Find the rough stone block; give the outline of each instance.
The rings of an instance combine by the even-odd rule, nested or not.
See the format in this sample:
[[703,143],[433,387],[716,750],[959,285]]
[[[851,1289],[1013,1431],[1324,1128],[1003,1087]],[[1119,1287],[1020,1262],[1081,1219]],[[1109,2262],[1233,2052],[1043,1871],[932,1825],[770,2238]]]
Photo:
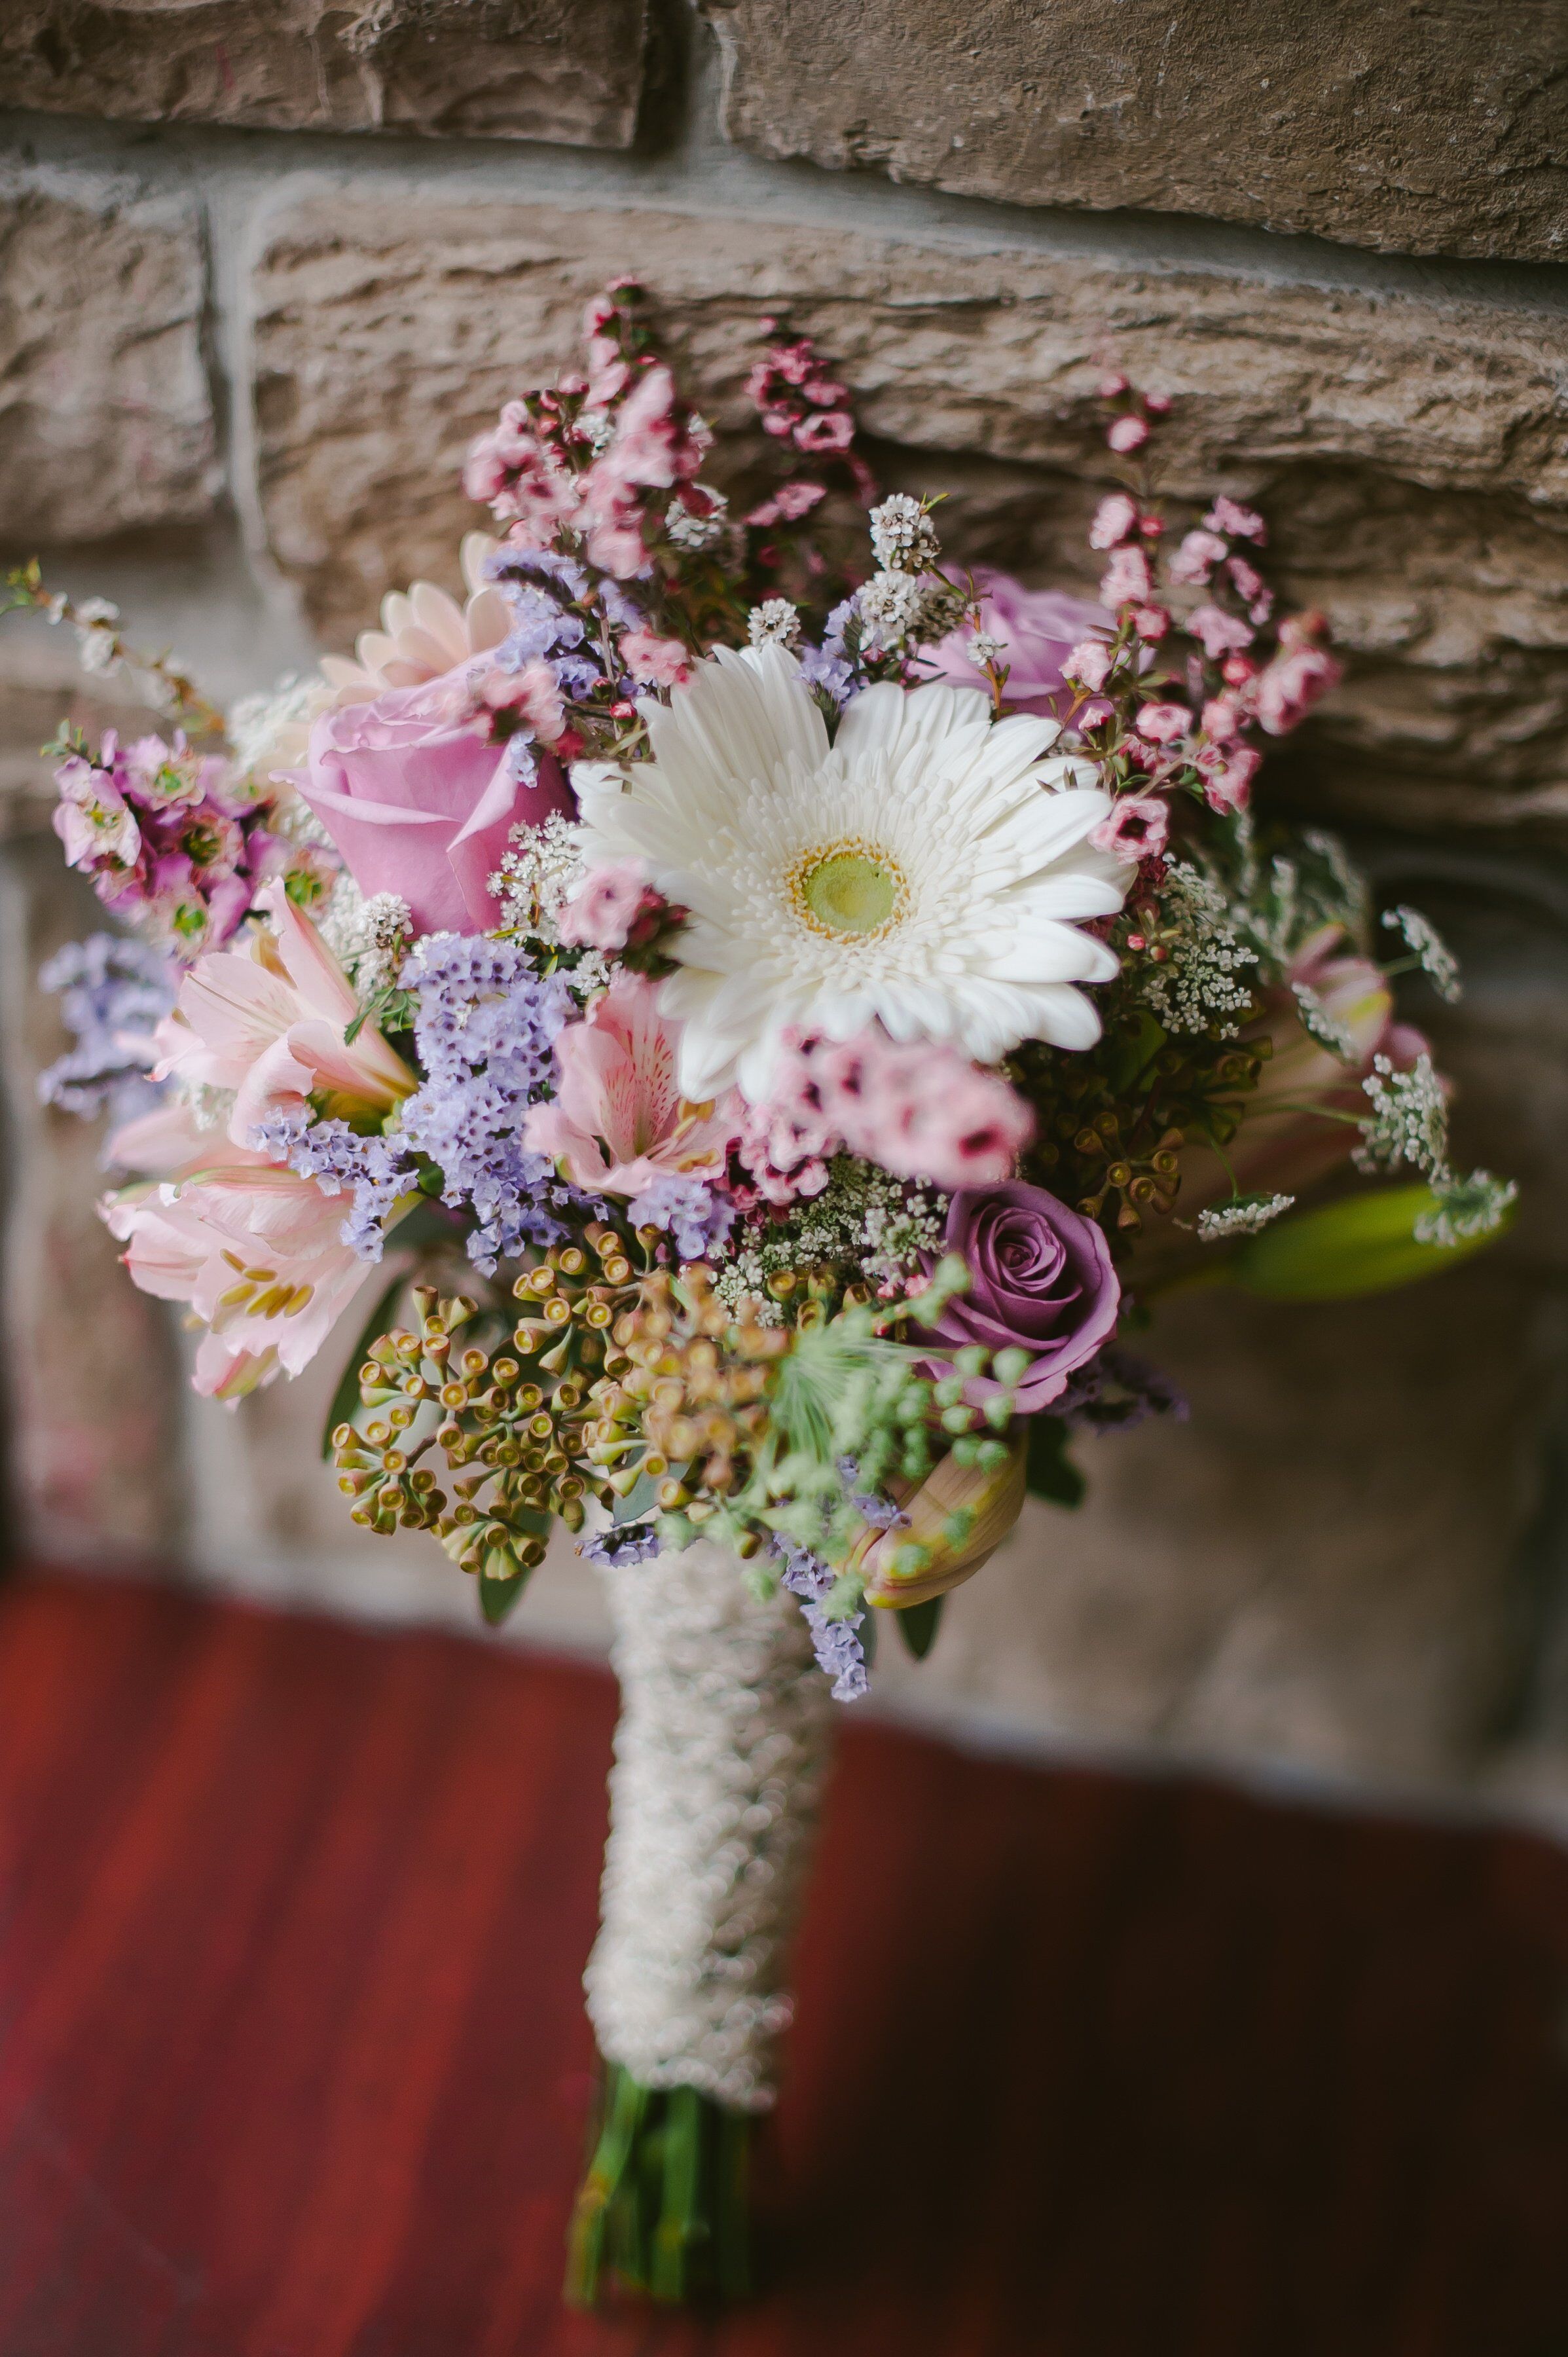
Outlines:
[[1568,245],[1568,22],[1556,0],[1528,0],[1505,11],[1454,0],[1415,8],[1403,0],[1312,7],[1309,0],[928,0],[918,8],[876,0],[848,8],[827,0],[702,0],[725,53],[725,129],[757,152],[1021,203],[1192,212],[1395,251],[1560,258]]
[[658,297],[667,332],[725,442],[714,466],[736,468],[749,451],[742,380],[761,339],[760,318],[783,312],[814,334],[853,388],[887,481],[951,486],[943,524],[954,551],[1067,584],[1093,582],[1083,530],[1092,500],[1116,473],[1102,441],[1094,387],[1109,359],[1176,399],[1160,445],[1163,479],[1177,503],[1220,487],[1260,501],[1274,521],[1274,568],[1288,596],[1324,607],[1352,661],[1348,685],[1278,770],[1297,802],[1342,818],[1459,826],[1568,824],[1568,446],[1563,441],[1560,319],[1554,315],[1412,293],[1380,295],[1190,269],[1153,272],[1028,253],[891,242],[785,222],[482,203],[462,207],[388,194],[373,204],[349,194],[309,199],[277,217],[263,242],[253,287],[260,493],[273,551],[328,642],[342,642],[371,618],[382,591],[419,574],[450,581],[458,534],[476,519],[456,481],[466,441],[510,393],[566,363],[583,296],[633,263]]
[[633,135],[644,70],[648,0],[185,0],[174,8],[153,0],[21,0],[0,27],[0,85],[7,103],[70,113],[156,121],[218,122],[295,129],[389,130],[446,135],[526,138],[596,146],[626,146]]
[[14,546],[98,541],[137,526],[190,523],[212,512],[219,485],[211,396],[202,350],[205,268],[201,232],[194,208],[164,199],[93,203],[18,182],[0,180],[0,541]]

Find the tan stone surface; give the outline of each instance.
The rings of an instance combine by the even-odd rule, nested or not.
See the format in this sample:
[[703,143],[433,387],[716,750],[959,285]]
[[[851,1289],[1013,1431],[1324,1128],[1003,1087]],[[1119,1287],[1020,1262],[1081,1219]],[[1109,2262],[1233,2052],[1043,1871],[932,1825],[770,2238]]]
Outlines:
[[1524,0],[1506,9],[1448,1],[1412,8],[1406,0],[702,0],[725,56],[725,125],[731,136],[758,152],[1021,203],[1188,211],[1397,251],[1560,258],[1568,243],[1568,26],[1559,0]]
[[162,199],[95,206],[0,179],[0,539],[7,543],[96,541],[134,526],[190,522],[211,512],[217,488],[212,407],[201,348],[204,273],[201,234],[194,209]]
[[633,138],[648,30],[646,0],[12,0],[0,19],[0,92],[5,103],[69,113],[157,121],[220,122],[295,129],[385,130],[623,146]]
[[1322,603],[1354,660],[1351,680],[1290,764],[1291,790],[1316,808],[1405,824],[1568,822],[1568,448],[1563,434],[1561,319],[1479,303],[1359,293],[1192,271],[1155,273],[1035,254],[894,243],[785,223],[486,204],[433,207],[413,197],[368,202],[350,194],[310,199],[272,226],[253,283],[260,491],[272,548],[329,643],[348,640],[388,587],[420,573],[450,579],[458,533],[475,518],[456,482],[466,441],[514,388],[546,379],[567,361],[581,298],[633,263],[659,292],[668,330],[711,415],[732,436],[746,422],[739,384],[759,342],[758,319],[786,306],[850,380],[889,479],[950,482],[961,495],[945,512],[952,544],[1043,578],[1087,578],[1082,523],[1114,468],[1101,442],[1093,388],[1108,360],[1177,398],[1160,448],[1171,490],[1192,496],[1219,486],[1262,500],[1277,522],[1275,569],[1291,596]]
[[10,1480],[16,1512],[13,1534],[22,1546],[102,1561],[122,1557],[167,1559],[180,1544],[186,1507],[173,1327],[164,1307],[131,1287],[118,1262],[118,1249],[92,1208],[103,1187],[101,1127],[38,1103],[37,1074],[70,1043],[54,1002],[36,988],[38,967],[57,947],[94,929],[97,909],[91,894],[63,868],[52,834],[13,842],[0,851],[0,1082],[5,1114],[3,1307]]

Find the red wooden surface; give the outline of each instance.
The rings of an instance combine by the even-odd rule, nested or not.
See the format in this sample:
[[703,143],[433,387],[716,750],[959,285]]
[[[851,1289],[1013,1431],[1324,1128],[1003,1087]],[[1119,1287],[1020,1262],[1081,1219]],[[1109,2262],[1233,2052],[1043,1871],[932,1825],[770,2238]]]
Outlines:
[[802,1957],[792,2074],[766,2174],[777,2288],[730,2320],[567,2314],[555,2299],[590,2060],[575,1982],[593,1927],[612,1691],[605,1676],[430,1635],[383,1636],[193,1601],[158,1588],[48,1579],[0,1593],[0,2357],[1550,2357],[1568,2337],[1568,1858],[1534,1839],[1272,1807],[1200,1784],[979,1763],[922,1740],[849,1722]]

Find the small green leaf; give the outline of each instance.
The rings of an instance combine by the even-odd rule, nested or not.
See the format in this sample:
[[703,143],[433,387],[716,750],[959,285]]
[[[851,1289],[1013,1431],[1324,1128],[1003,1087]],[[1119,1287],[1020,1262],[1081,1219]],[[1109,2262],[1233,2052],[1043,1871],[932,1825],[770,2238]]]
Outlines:
[[1250,1239],[1223,1265],[1222,1278],[1265,1298],[1305,1301],[1344,1299],[1399,1287],[1452,1268],[1494,1240],[1495,1234],[1466,1238],[1452,1245],[1422,1243],[1413,1233],[1417,1222],[1438,1208],[1431,1188],[1421,1184],[1359,1193],[1313,1211],[1283,1218]]
[[1029,1417],[1026,1476],[1027,1492],[1068,1509],[1079,1507],[1087,1492],[1086,1478],[1067,1454],[1070,1433],[1063,1419],[1047,1413],[1038,1413]]
[[476,1577],[482,1615],[488,1625],[498,1626],[505,1620],[520,1599],[530,1577],[529,1570],[520,1567],[514,1576],[502,1579],[489,1578],[482,1571]]
[[940,1595],[895,1612],[899,1633],[911,1655],[917,1660],[923,1660],[929,1655],[937,1637],[945,1598]]
[[332,1434],[339,1424],[349,1421],[360,1404],[359,1371],[371,1344],[391,1329],[394,1319],[396,1306],[406,1281],[406,1272],[400,1272],[382,1291],[362,1330],[333,1394],[322,1430],[321,1458],[329,1462],[332,1455]]

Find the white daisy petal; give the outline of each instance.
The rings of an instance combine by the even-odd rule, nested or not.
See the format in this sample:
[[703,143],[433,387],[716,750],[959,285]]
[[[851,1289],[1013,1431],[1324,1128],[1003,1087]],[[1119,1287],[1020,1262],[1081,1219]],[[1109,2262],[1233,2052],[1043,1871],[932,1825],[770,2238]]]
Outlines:
[[661,986],[665,1009],[682,1025],[680,1086],[692,1098],[711,1097],[736,1082],[750,1095],[765,1094],[785,1030],[795,1026],[846,1039],[875,1018],[897,1039],[949,1041],[977,1060],[993,1063],[1027,1037],[1080,1048],[1099,1036],[1099,1017],[1075,985],[1111,979],[1116,959],[1078,923],[1120,907],[1129,872],[1086,841],[1111,806],[1103,792],[1063,780],[1056,723],[1017,715],[998,722],[983,694],[935,683],[911,691],[878,684],[851,703],[831,748],[822,717],[787,651],[771,644],[703,660],[667,705],[643,704],[652,758],[620,775],[603,765],[575,765],[587,866],[635,857],[660,888],[692,912],[671,949],[679,968]]

